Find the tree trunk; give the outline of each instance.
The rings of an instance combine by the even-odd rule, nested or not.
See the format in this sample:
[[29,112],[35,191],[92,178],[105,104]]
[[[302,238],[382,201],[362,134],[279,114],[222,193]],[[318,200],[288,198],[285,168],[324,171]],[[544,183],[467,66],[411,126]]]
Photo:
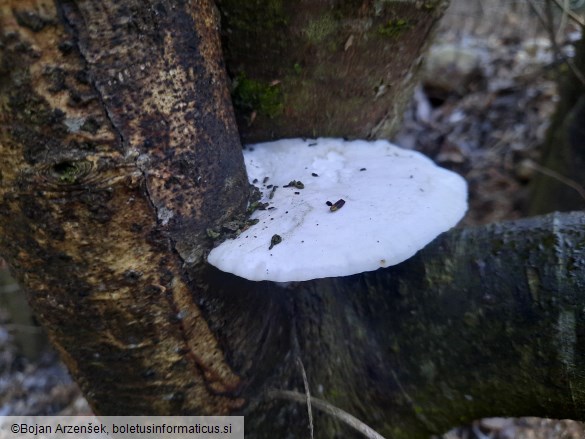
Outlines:
[[[400,266],[343,278],[324,279],[281,286],[270,282],[251,282],[220,272],[203,262],[211,243],[205,233],[245,209],[248,187],[222,67],[215,9],[208,0],[187,3],[166,1],[93,2],[88,0],[53,2],[23,0],[1,3],[0,118],[0,249],[27,290],[32,307],[96,412],[103,414],[245,414],[249,437],[305,436],[307,427],[306,406],[282,398],[284,390],[305,393],[300,363],[304,364],[311,394],[343,409],[390,437],[418,438],[484,415],[542,415],[583,418],[585,387],[580,371],[585,357],[582,289],[585,285],[585,219],[583,214],[558,215],[449,233]],[[316,413],[316,437],[351,437],[351,431],[332,416]],[[301,129],[293,113],[289,130],[283,119],[272,118],[279,136]],[[356,2],[360,13],[371,8],[392,11],[394,2]],[[328,133],[329,117],[313,122],[317,134]],[[259,118],[248,137],[267,135]],[[427,35],[433,20],[419,20],[421,35]],[[336,39],[326,32],[322,42]]]
[[403,1],[339,0],[328,1],[242,0],[217,0],[222,16],[222,31],[226,61],[232,81],[232,94],[242,138],[247,142],[293,137],[318,137],[388,138],[394,133],[402,119],[404,107],[409,102],[414,84],[413,75],[417,71],[424,48],[430,43],[430,35],[449,2],[440,0]]
[[57,7],[49,1],[2,2],[2,86],[0,223],[2,252],[29,293],[33,309],[95,410],[104,413],[227,413],[243,403],[234,393],[242,382],[228,363],[200,310],[196,286],[189,286],[185,270],[200,263],[209,245],[205,231],[245,209],[248,189],[244,165],[223,70],[216,12],[211,1],[200,1],[193,6],[171,2],[119,2],[63,1]]
[[[573,212],[450,232],[442,235],[414,257],[397,266],[353,276],[304,282],[287,289],[273,288],[272,295],[289,301],[291,320],[300,347],[297,354],[292,343],[290,352],[281,362],[283,380],[269,385],[304,393],[302,373],[296,362],[296,355],[302,359],[312,394],[354,415],[388,438],[427,438],[457,425],[488,416],[533,416],[585,419],[585,307],[585,298],[581,293],[585,286],[585,214]],[[281,401],[268,401],[256,412],[246,417],[247,430],[265,432],[269,422],[275,437],[283,437],[295,424],[299,438],[308,424],[305,406],[295,402],[283,408]],[[328,416],[317,413],[315,427],[318,437],[347,437],[351,430]]]
[[532,184],[532,195],[529,210],[530,214],[540,214],[555,211],[566,211],[584,209],[585,204],[585,133],[583,122],[585,118],[585,62],[585,39],[581,38],[577,43],[575,59],[568,61],[566,72],[563,76],[560,86],[560,101],[554,114],[542,150],[543,155],[541,163],[545,170],[537,175]]

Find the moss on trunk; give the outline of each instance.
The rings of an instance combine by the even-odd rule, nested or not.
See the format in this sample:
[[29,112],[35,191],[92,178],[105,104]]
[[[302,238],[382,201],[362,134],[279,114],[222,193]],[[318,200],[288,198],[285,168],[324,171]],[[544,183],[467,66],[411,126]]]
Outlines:
[[323,136],[365,138],[389,137],[397,128],[414,83],[412,78],[431,33],[447,2],[361,1],[344,1],[286,2],[279,0],[257,0],[251,1],[217,0],[222,16],[222,31],[227,67],[232,79],[232,92],[241,136],[247,142],[278,138]]

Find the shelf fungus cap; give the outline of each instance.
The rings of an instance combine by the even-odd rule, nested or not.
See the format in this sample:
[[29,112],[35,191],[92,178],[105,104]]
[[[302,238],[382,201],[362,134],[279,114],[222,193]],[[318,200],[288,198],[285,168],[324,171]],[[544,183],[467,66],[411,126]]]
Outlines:
[[397,264],[409,258],[443,232],[455,226],[467,210],[467,184],[461,176],[437,166],[428,158],[417,152],[400,148],[386,141],[346,141],[339,139],[320,138],[315,140],[291,139],[246,146],[244,156],[249,179],[263,192],[263,209],[255,211],[250,218],[260,220],[232,240],[227,240],[211,251],[207,261],[221,270],[255,281],[268,280],[278,282],[301,281],[319,278],[351,275]]

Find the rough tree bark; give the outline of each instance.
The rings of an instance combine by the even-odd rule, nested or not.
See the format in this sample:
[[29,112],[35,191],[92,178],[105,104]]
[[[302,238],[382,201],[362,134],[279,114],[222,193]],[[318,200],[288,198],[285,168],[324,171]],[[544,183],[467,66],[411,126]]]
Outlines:
[[[244,414],[250,437],[306,436],[306,407],[280,398],[275,390],[304,390],[297,359],[305,365],[311,393],[355,415],[385,435],[398,438],[424,437],[480,416],[529,414],[581,418],[585,385],[582,372],[585,353],[584,298],[577,293],[585,287],[585,220],[582,214],[561,215],[447,233],[414,258],[397,267],[344,278],[316,280],[282,287],[269,282],[251,282],[217,271],[202,262],[210,243],[204,232],[244,210],[248,190],[221,62],[215,10],[210,2],[122,1],[0,1],[0,231],[0,249],[27,290],[36,314],[96,412],[104,414]],[[393,2],[339,2],[373,14],[374,20],[397,25]],[[348,429],[329,416],[316,414],[316,437],[352,437]],[[423,1],[399,7],[435,14]],[[259,119],[250,126],[264,137],[267,124]],[[422,35],[427,35],[433,20],[420,20]],[[314,126],[318,133],[330,133],[326,120]],[[410,53],[410,66],[420,53]]]
[[246,141],[254,141],[290,137],[343,136],[361,138],[388,138],[397,128],[414,85],[413,74],[418,68],[424,48],[430,41],[429,35],[449,2],[441,0],[408,1],[369,0],[302,1],[268,0],[217,0],[222,16],[222,31],[227,68],[233,80],[233,98],[242,138]]
[[30,293],[31,305],[73,374],[98,411],[111,412],[99,402],[112,398],[112,388],[117,388],[115,399],[135,412],[151,413],[180,411],[225,412],[241,405],[239,398],[225,395],[238,387],[240,380],[230,366],[190,292],[182,267],[200,262],[207,244],[206,229],[229,218],[246,207],[247,182],[221,60],[217,16],[211,2],[198,2],[194,8],[162,1],[145,8],[143,2],[60,2],[57,7],[51,2],[4,2],[2,6],[2,199],[1,206],[2,252]]

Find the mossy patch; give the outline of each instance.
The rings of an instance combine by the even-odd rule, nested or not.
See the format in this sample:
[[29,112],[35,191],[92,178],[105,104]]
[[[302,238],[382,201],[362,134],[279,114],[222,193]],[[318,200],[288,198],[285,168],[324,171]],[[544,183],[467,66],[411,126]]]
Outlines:
[[338,22],[330,15],[326,14],[309,22],[307,26],[303,29],[303,33],[308,41],[313,44],[318,44],[323,42],[328,37],[337,33],[338,27]]
[[76,184],[90,172],[92,167],[91,163],[83,160],[77,161],[65,161],[54,164],[51,168],[50,173],[53,179],[57,181],[60,184]]
[[240,73],[235,79],[232,94],[234,105],[238,111],[244,112],[246,114],[250,114],[254,111],[261,115],[273,118],[281,114],[284,106],[283,99],[283,94],[279,83],[269,83],[249,78],[244,73]]
[[377,34],[384,37],[391,38],[397,38],[404,32],[412,28],[413,24],[409,20],[403,19],[392,19],[377,28]]
[[422,8],[426,10],[433,10],[439,7],[440,6],[444,5],[444,1],[442,0],[429,0],[431,1],[426,1],[422,4]]
[[74,163],[70,162],[64,162],[53,165],[53,172],[55,177],[60,183],[69,184],[75,183],[77,178],[78,173],[77,168]]

